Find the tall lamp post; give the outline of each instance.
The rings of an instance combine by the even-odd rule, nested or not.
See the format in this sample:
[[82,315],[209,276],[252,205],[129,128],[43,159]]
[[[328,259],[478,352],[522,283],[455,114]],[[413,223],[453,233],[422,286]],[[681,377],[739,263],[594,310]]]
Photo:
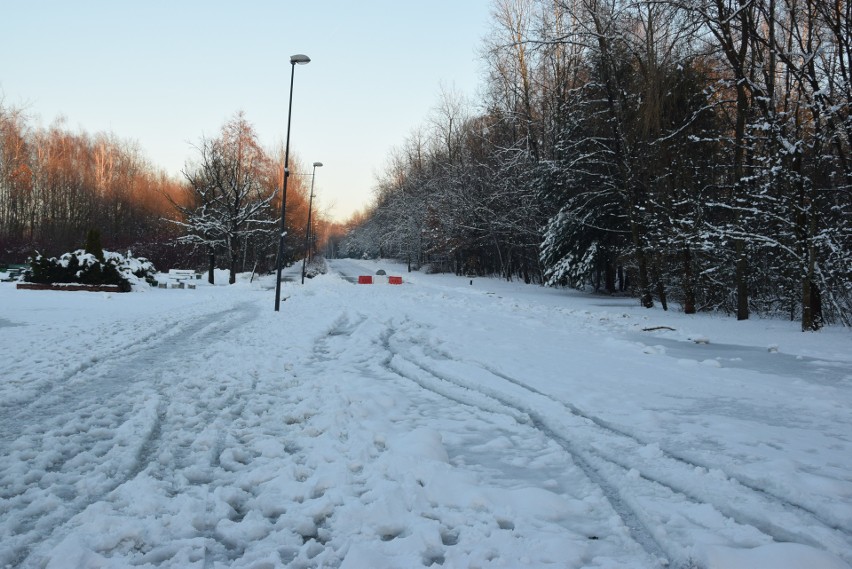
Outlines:
[[279,311],[280,305],[281,277],[286,230],[285,225],[287,183],[289,176],[289,153],[290,127],[292,111],[293,85],[294,72],[296,64],[303,65],[310,62],[310,58],[303,54],[291,55],[290,61],[291,65],[291,72],[288,111],[287,131],[286,134],[285,151],[284,172],[281,207],[280,233],[276,264],[276,278],[275,311]]
[[321,167],[324,165],[320,162],[313,162],[313,168],[311,186],[309,201],[309,207],[306,230],[305,241],[303,264],[301,279],[301,284],[304,284],[306,271],[306,263],[308,255],[309,245],[309,241],[311,229],[312,200],[314,196],[314,182],[317,167]]

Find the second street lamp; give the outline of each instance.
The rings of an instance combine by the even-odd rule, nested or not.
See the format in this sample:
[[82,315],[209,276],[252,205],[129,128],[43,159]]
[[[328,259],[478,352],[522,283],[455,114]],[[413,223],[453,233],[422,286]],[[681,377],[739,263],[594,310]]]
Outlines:
[[287,183],[289,175],[289,153],[290,127],[292,112],[293,84],[294,72],[296,64],[303,65],[311,61],[309,57],[303,54],[295,54],[290,57],[291,68],[290,89],[289,95],[287,128],[286,137],[283,186],[281,200],[281,209],[280,232],[278,250],[276,264],[276,278],[275,311],[279,311],[280,305],[281,277],[286,229],[285,220]]
[[314,162],[309,200],[309,208],[307,220],[305,240],[304,254],[301,280],[301,284],[304,284],[306,269],[306,263],[308,255],[309,245],[309,241],[311,229],[312,200],[314,196],[314,183],[316,172],[316,168],[324,165],[320,162]]

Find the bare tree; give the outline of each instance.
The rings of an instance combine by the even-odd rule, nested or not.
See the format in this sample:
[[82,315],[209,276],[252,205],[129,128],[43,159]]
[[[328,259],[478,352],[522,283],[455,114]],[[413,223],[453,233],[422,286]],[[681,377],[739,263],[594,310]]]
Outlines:
[[255,131],[241,111],[223,125],[218,137],[214,139],[203,139],[198,149],[199,155],[198,162],[184,171],[189,187],[190,196],[189,205],[174,204],[185,218],[177,222],[186,232],[180,241],[201,245],[207,249],[210,262],[209,279],[212,283],[215,265],[215,251],[221,250],[225,252],[230,273],[228,282],[234,284],[241,254],[249,239],[256,237],[268,237],[274,232],[275,220],[272,204],[276,194],[274,183],[274,168],[271,161],[258,142]]

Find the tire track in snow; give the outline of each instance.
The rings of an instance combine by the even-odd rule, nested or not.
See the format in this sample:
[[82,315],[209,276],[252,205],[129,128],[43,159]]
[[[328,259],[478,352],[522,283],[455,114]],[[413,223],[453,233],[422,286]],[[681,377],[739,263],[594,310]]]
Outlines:
[[212,314],[203,315],[201,322],[193,318],[194,314],[184,315],[178,314],[164,322],[158,319],[152,327],[151,321],[146,322],[146,331],[128,342],[110,347],[110,353],[97,355],[77,364],[54,379],[47,379],[39,382],[40,389],[30,398],[9,403],[0,401],[0,441],[7,439],[13,425],[19,424],[22,417],[33,414],[33,408],[43,407],[48,401],[63,405],[67,403],[67,395],[68,384],[77,378],[95,373],[102,368],[108,368],[116,363],[149,351],[175,340],[188,333],[195,334],[198,329],[209,325],[210,321],[222,317],[235,310],[235,306]]
[[339,317],[335,320],[331,327],[324,336],[321,336],[315,340],[313,348],[311,352],[311,358],[314,363],[320,363],[330,357],[330,351],[329,340],[335,338],[341,337],[345,339],[351,337],[367,320],[367,316],[363,314],[359,313],[353,322],[347,311]]
[[[50,389],[24,405],[15,405],[21,407],[17,412],[0,414],[0,449],[17,438],[27,424],[54,416],[57,409],[66,409],[78,403],[88,404],[92,400],[102,401],[125,390],[129,384],[139,380],[125,381],[107,377],[111,374],[120,375],[116,368],[134,369],[132,357],[142,362],[137,368],[144,372],[160,358],[171,357],[176,348],[190,340],[199,341],[228,329],[233,326],[238,326],[251,317],[244,316],[238,321],[223,323],[229,314],[240,310],[239,306],[204,315],[200,319],[179,321],[177,327],[173,321],[162,328],[143,337],[142,342],[135,342],[116,347],[109,355],[81,364],[51,383]],[[100,379],[109,379],[107,383],[94,381]]]
[[[737,505],[743,502],[739,500],[731,500],[727,503],[714,499],[713,493],[699,493],[665,476],[666,468],[653,474],[642,472],[642,476],[649,480],[668,487],[694,501],[713,503],[715,508],[730,518],[743,520],[779,541],[805,541],[814,546],[823,546],[819,537],[804,535],[787,529],[782,525],[773,523],[771,519],[756,517],[750,514],[747,508]],[[743,489],[753,492],[763,504],[767,502],[779,505],[787,512],[793,513],[807,523],[801,525],[810,526],[814,523],[845,536],[852,536],[852,530],[826,519],[818,511],[768,491],[726,471],[722,471],[726,480],[717,482],[732,487],[733,491],[743,494]],[[633,451],[651,444],[614,426],[600,418],[583,412],[571,404],[554,398],[516,379],[496,371],[483,364],[476,362],[479,367],[495,376],[538,396],[545,398],[562,407],[574,416],[587,420],[612,438],[627,440]],[[692,460],[657,445],[663,459],[685,467],[687,473],[702,469],[711,470],[717,466]],[[620,458],[626,454],[622,452],[605,452],[597,448],[596,452],[602,459],[626,470],[635,469],[639,471],[648,469]]]
[[[790,499],[753,484],[742,477],[724,470],[712,464],[688,458],[674,451],[658,446],[659,450],[666,458],[684,465],[691,469],[702,468],[709,470],[714,468],[722,471],[727,479],[759,495],[764,495],[770,500],[778,503],[789,509],[811,517],[815,521],[828,528],[852,537],[852,529],[844,527],[830,520],[825,519],[821,513],[803,504],[792,501]],[[653,443],[644,441],[635,435],[625,431],[597,416],[584,412],[571,403],[559,400],[517,379],[502,373],[481,362],[471,362],[491,374],[533,394],[547,399],[563,407],[574,416],[587,420],[614,437],[628,439],[632,445],[643,447]],[[624,468],[631,468],[629,464],[618,461],[617,454],[610,454],[607,459],[612,462],[619,462]],[[681,493],[688,493],[684,489]]]
[[[346,311],[315,344],[320,348],[314,350],[314,363],[321,364],[323,359],[344,357],[354,365],[364,376],[386,381],[387,377],[400,378],[406,383],[413,383],[420,391],[432,394],[482,413],[509,416],[519,424],[543,435],[543,439],[553,444],[553,448],[566,449],[567,441],[562,444],[556,440],[555,432],[549,434],[533,421],[526,412],[514,412],[504,404],[491,400],[472,403],[470,397],[458,394],[458,386],[443,386],[429,383],[395,369],[394,362],[395,358],[403,359],[391,345],[391,339],[396,332],[394,327],[386,323],[380,326],[374,326],[366,333],[353,338],[365,323],[374,323],[378,322],[359,312],[354,320]],[[665,567],[669,565],[667,555],[654,541],[650,534],[643,532],[644,525],[623,502],[617,494],[607,492],[607,485],[587,472],[590,467],[587,463],[577,464],[576,456],[569,450],[568,454],[578,467],[578,472],[585,473],[595,487],[600,488],[604,498],[613,506],[609,510],[622,518],[626,536],[618,535],[617,539],[625,538],[635,545],[634,555],[641,557],[645,552],[647,567]],[[445,546],[454,545],[459,536],[451,537],[451,530],[446,530],[446,536],[441,536]],[[509,523],[505,526],[500,525],[500,529],[509,529],[512,523],[504,521],[498,514],[497,523]],[[378,343],[386,356],[377,358],[375,347]],[[585,535],[589,539],[600,539],[594,535]],[[576,528],[565,528],[569,531],[577,532]],[[376,368],[382,370],[381,374],[376,374]]]
[[[433,373],[407,357],[391,345],[391,339],[397,331],[390,327],[381,340],[381,346],[390,354],[381,364],[387,371],[408,381],[415,383],[423,389],[462,405],[469,406],[486,412],[508,414],[514,418],[518,423],[532,427],[554,442],[571,456],[573,461],[589,480],[600,489],[614,511],[619,517],[632,538],[659,567],[671,567],[670,555],[654,536],[652,531],[642,520],[635,510],[627,504],[620,494],[617,487],[599,473],[570,440],[551,429],[539,415],[521,408],[518,404],[488,395],[473,388],[456,383]],[[394,363],[397,358],[419,369],[438,381],[439,385],[417,377]],[[486,402],[472,400],[471,393],[486,398]],[[453,388],[465,390],[465,395],[452,394]],[[439,383],[450,384],[450,389],[442,388]],[[487,399],[498,404],[488,404]]]
[[[251,303],[243,303],[182,322],[168,334],[145,336],[148,341],[127,351],[118,350],[90,366],[83,366],[68,376],[76,380],[59,394],[52,395],[60,386],[56,385],[46,400],[37,399],[17,415],[18,424],[7,418],[0,423],[0,448],[9,457],[8,446],[14,443],[17,449],[21,437],[34,437],[33,445],[43,444],[44,437],[65,441],[66,451],[49,470],[51,484],[33,494],[31,483],[25,490],[3,497],[6,509],[0,519],[5,552],[0,557],[0,566],[28,567],[39,565],[31,556],[38,544],[56,539],[71,519],[144,471],[155,457],[168,430],[168,398],[163,389],[174,377],[163,379],[156,370],[172,359],[180,363],[184,354],[198,350],[196,346],[233,330],[255,318],[257,307]],[[102,483],[87,486],[87,494],[74,493],[44,514],[39,514],[38,500],[48,500],[63,488],[74,488],[75,481],[94,474],[80,468],[93,470]],[[108,445],[106,464],[93,465],[95,458],[92,452],[99,444]],[[129,443],[118,433],[140,422],[144,432],[131,434]],[[141,409],[137,404],[140,393],[127,387],[144,386]],[[109,424],[101,426],[103,409],[110,409]],[[80,463],[80,455],[90,457],[83,464],[66,467],[70,460]],[[62,431],[68,425],[78,425],[70,434]],[[135,370],[135,374],[127,374],[124,370]],[[12,534],[6,534],[5,528],[11,528]],[[26,514],[34,507],[36,514]],[[29,419],[29,424],[20,420]]]
[[[650,554],[667,548],[653,536],[654,529],[641,522],[636,528],[637,513],[620,495],[618,488],[623,486],[607,479],[604,470],[624,478],[637,471],[640,479],[665,488],[696,504],[707,504],[736,523],[753,527],[778,542],[795,542],[825,549],[849,561],[852,543],[849,530],[825,520],[810,510],[745,483],[725,473],[726,479],[712,482],[726,487],[728,501],[717,496],[718,486],[712,491],[700,492],[701,484],[687,487],[666,471],[673,469],[690,478],[696,477],[696,469],[708,468],[659,449],[664,456],[648,461],[637,461],[637,451],[648,446],[645,442],[608,424],[601,419],[581,412],[574,406],[560,401],[516,379],[497,372],[476,361],[478,368],[550,404],[558,406],[582,422],[578,427],[596,431],[593,436],[619,440],[618,444],[588,445],[582,448],[569,437],[561,433],[563,428],[552,426],[548,416],[520,403],[519,399],[496,389],[484,389],[482,385],[469,383],[440,371],[391,345],[390,338],[397,332],[391,331],[381,344],[391,354],[384,364],[389,370],[433,392],[457,402],[487,411],[509,413],[516,418],[528,417],[529,423],[556,442],[577,459],[578,464],[594,482],[600,486],[638,541]],[[440,387],[418,378],[392,362],[397,358],[441,383],[450,384],[450,389]],[[649,465],[665,461],[665,467],[649,472]],[[463,390],[463,395],[452,394],[452,387]],[[441,357],[456,363],[450,355],[441,353]],[[471,392],[486,400],[474,401]],[[771,515],[754,515],[768,509]],[[661,557],[672,558],[675,551]],[[619,450],[606,452],[612,445]],[[495,400],[502,409],[495,410]]]

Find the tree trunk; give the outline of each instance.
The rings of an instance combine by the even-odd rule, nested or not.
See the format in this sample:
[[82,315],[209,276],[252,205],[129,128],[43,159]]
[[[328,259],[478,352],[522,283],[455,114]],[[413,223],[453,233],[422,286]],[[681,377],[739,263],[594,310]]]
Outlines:
[[636,255],[639,272],[639,286],[640,298],[642,306],[646,308],[653,308],[654,303],[650,285],[647,256],[645,251],[641,244],[641,238],[639,232],[639,225],[635,222],[631,222],[631,232],[633,236],[633,242],[636,249]]
[[236,280],[236,275],[238,268],[240,254],[238,237],[235,236],[230,239],[229,268],[229,284],[235,284]]
[[818,331],[823,325],[821,299],[818,287],[813,280],[806,278],[803,283],[803,298],[802,321],[802,331]]
[[737,320],[749,320],[748,276],[748,263],[745,254],[745,245],[742,239],[737,239],[735,244],[736,258],[735,276],[737,295]]
[[658,279],[656,285],[657,283],[657,290],[661,305],[664,311],[668,310],[667,302],[667,298],[664,286],[661,280]]
[[[747,113],[749,107],[747,93],[745,89],[744,80],[740,80],[737,86],[737,100],[736,107],[737,111],[735,127],[735,148],[734,159],[735,193],[741,185],[745,176],[745,134]],[[735,242],[736,263],[735,268],[735,279],[737,294],[737,320],[745,320],[749,319],[748,274],[748,263],[745,253],[745,242],[738,238]],[[735,202],[739,196],[735,194],[733,197]]]
[[690,249],[687,246],[682,253],[684,276],[682,285],[684,290],[684,314],[696,314],[695,289],[694,278],[692,268],[692,257]]
[[211,247],[208,253],[208,281],[210,285],[214,284],[215,259],[215,255]]
[[615,268],[611,262],[607,259],[605,266],[605,289],[609,294],[613,294],[616,290],[616,272]]

